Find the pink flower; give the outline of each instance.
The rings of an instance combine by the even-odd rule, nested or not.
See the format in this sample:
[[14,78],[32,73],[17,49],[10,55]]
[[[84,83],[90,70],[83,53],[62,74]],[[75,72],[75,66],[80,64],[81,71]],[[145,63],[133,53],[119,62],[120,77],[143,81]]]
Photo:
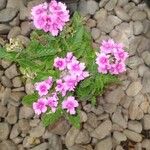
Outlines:
[[111,53],[115,45],[114,41],[111,39],[107,40],[103,40],[102,42],[102,45],[100,46],[101,52],[105,53],[108,54],[106,53]]
[[54,59],[54,67],[59,69],[60,70],[64,70],[66,67],[66,60],[64,58],[60,58],[58,57]]
[[67,95],[66,94],[66,91],[64,86],[65,86],[62,80],[60,79],[56,81],[56,85],[57,84],[55,88],[56,92],[60,92],[62,95],[63,96]]
[[78,82],[77,77],[78,76],[71,75],[67,75],[69,76],[65,76],[64,79],[65,82],[64,85],[66,92],[67,90],[70,91],[74,91],[75,88]]
[[85,78],[89,77],[89,72],[87,71],[83,71],[81,75],[79,76],[78,77],[78,82],[80,82],[80,81],[85,79]]
[[58,97],[55,95],[51,96],[53,97],[47,97],[47,106],[49,106],[50,107],[52,112],[55,112],[58,104]]
[[109,56],[108,55],[104,53],[100,53],[99,55],[98,53],[96,60],[96,64],[100,65],[98,66],[103,66],[103,68],[108,65],[109,65]]
[[107,74],[108,72],[108,70],[106,66],[99,66],[98,69],[99,74],[100,73]]
[[44,81],[36,83],[35,84],[35,89],[37,90],[39,95],[42,96],[48,94],[48,90],[50,89],[51,85]]
[[125,64],[122,62],[114,64],[113,64],[110,69],[110,73],[113,74],[117,74],[125,72],[126,70]]
[[52,86],[53,80],[51,76],[49,76],[48,79],[45,80],[45,82],[51,86]]
[[35,114],[40,115],[41,113],[45,113],[47,111],[47,107],[46,106],[47,102],[46,98],[42,98],[38,99],[38,101],[33,103],[33,107]]
[[114,51],[114,55],[117,61],[125,61],[128,57],[128,53],[123,50],[119,50],[115,52]]
[[75,108],[79,106],[79,104],[77,100],[74,100],[76,99],[72,96],[69,96],[67,99],[62,102],[62,109],[67,109],[67,112],[71,114],[72,115],[74,115],[76,113]]
[[36,18],[35,18],[33,22],[34,22],[34,26],[38,29],[41,29],[45,27],[46,23],[46,21],[44,20],[46,20],[45,16],[42,15],[40,16]]

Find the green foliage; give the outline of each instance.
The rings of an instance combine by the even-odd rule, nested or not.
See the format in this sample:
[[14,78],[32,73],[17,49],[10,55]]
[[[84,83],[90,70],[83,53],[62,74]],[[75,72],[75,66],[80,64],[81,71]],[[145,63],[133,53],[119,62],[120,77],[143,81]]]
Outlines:
[[[45,33],[37,30],[32,32],[31,37],[31,41],[28,47],[18,52],[18,51],[13,50],[9,52],[4,48],[0,48],[0,58],[6,59],[12,61],[17,62],[20,66],[22,73],[27,77],[33,78],[33,82],[37,82],[45,79],[49,76],[53,76],[54,80],[59,78],[59,71],[53,69],[53,64],[54,58],[58,56],[63,57],[67,54],[65,53],[72,51],[76,57],[85,63],[90,74],[90,77],[81,82],[74,93],[70,93],[76,96],[78,100],[83,101],[88,101],[95,105],[96,105],[96,97],[101,94],[102,94],[107,85],[113,83],[117,83],[118,81],[117,77],[107,74],[106,75],[97,73],[97,66],[95,62],[96,56],[95,54],[96,50],[92,46],[92,41],[91,36],[84,26],[84,21],[77,12],[75,13],[72,18],[70,22],[66,26],[59,36],[55,37],[51,36],[49,33]],[[58,110],[54,113],[47,112],[42,118],[42,120],[45,126],[48,126],[48,124],[51,124],[58,120],[63,114],[62,109],[56,109]],[[23,104],[32,105],[33,102],[37,100],[38,97],[37,94],[34,94],[25,96],[23,100]],[[67,116],[67,118],[71,124],[78,128],[80,127],[79,120],[80,120],[79,115],[74,116]]]

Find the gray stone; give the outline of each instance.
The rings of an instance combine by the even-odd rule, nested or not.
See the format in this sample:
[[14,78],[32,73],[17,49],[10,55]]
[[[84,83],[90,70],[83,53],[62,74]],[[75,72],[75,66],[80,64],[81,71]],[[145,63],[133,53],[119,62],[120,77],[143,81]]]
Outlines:
[[14,78],[14,77],[19,75],[18,70],[17,72],[17,68],[15,64],[12,65],[8,68],[5,70],[5,74],[7,78],[8,77],[10,79]]
[[94,19],[90,18],[89,18],[86,23],[87,27],[91,28],[96,26],[96,21]]
[[29,149],[32,150],[47,150],[49,146],[48,147],[48,143],[44,142],[45,143],[42,143],[38,145],[33,148]]
[[130,96],[135,96],[139,93],[142,88],[142,85],[140,81],[135,81],[131,83],[126,91],[127,95]]
[[1,60],[1,64],[4,69],[8,68],[11,64],[11,62],[6,60]]
[[127,138],[122,132],[114,131],[113,134],[114,139],[118,142],[117,143],[121,144],[120,143],[120,142],[128,140],[127,139]]
[[104,111],[110,114],[112,114],[114,111],[115,113],[115,111],[117,107],[117,105],[112,103],[106,103],[102,106],[104,107]]
[[125,21],[129,21],[130,19],[130,17],[121,7],[117,7],[114,9],[116,14],[121,20]]
[[20,19],[20,14],[19,14],[10,22],[8,23],[12,26],[19,26],[20,22],[19,17]]
[[70,129],[70,125],[64,118],[60,118],[57,122],[51,125],[49,125],[48,130],[50,132],[54,134],[61,135],[65,135],[68,131]]
[[72,127],[67,133],[65,139],[65,143],[67,147],[70,147],[74,145],[75,144],[75,140],[78,135],[80,131],[80,130],[74,127]]
[[4,24],[0,24],[0,34],[6,34],[10,31],[11,27],[8,25]]
[[21,6],[25,4],[26,0],[7,0],[7,8],[13,8],[18,10],[22,7]]
[[1,143],[0,144],[1,150],[17,150],[17,146],[11,141],[10,140],[6,140]]
[[0,11],[0,22],[8,22],[12,20],[17,14],[18,11],[16,9],[12,8],[7,8]]
[[1,118],[5,118],[5,117],[7,113],[7,108],[5,106],[1,105],[0,106],[0,116]]
[[10,88],[12,87],[12,83],[10,79],[5,76],[2,76],[1,78],[1,82],[3,85],[4,86]]
[[117,105],[125,95],[123,89],[119,87],[119,88],[116,89],[108,93],[106,93],[105,100],[109,103],[113,103]]
[[8,123],[1,122],[0,125],[0,140],[2,140],[2,141],[8,138],[9,133],[10,131],[10,127]]
[[133,29],[134,35],[138,35],[142,33],[144,28],[143,29],[143,24],[139,21],[137,21],[133,23]]
[[[29,132],[30,128],[29,120],[25,119],[20,119],[18,123],[19,129],[21,132],[25,134]],[[40,131],[39,130],[39,132],[40,132]],[[31,133],[31,132],[30,131],[30,133]],[[37,134],[38,134],[38,133],[37,132]]]
[[146,114],[145,116],[144,114],[143,122],[143,126],[144,130],[150,130],[150,115]]
[[109,0],[101,0],[99,4],[99,6],[100,8],[105,6]]
[[25,95],[25,93],[23,92],[11,92],[11,93],[10,97],[12,101],[19,103],[20,103],[22,99]]
[[21,34],[25,36],[28,36],[30,34],[31,30],[31,23],[27,21],[23,22],[21,24]]
[[79,113],[80,117],[80,121],[82,122],[86,122],[88,118],[87,119],[87,114],[83,111],[81,109]]
[[13,78],[12,82],[14,87],[21,87],[22,86],[22,82],[20,77],[17,77]]
[[10,88],[5,88],[5,89],[0,95],[1,99],[1,103],[2,105],[6,105],[9,100],[10,96],[11,90]]
[[78,11],[82,14],[80,15],[86,16],[88,14],[87,5],[87,1],[83,0],[80,0],[78,8]]
[[75,145],[71,147],[68,148],[68,150],[93,150],[92,146],[90,144],[88,145]]
[[123,146],[117,145],[116,150],[125,150],[121,147]]
[[135,21],[139,20],[140,21],[144,20],[146,17],[147,16],[145,12],[143,11],[138,10],[140,11],[135,11],[132,16],[132,20]]
[[102,140],[96,144],[95,150],[112,150],[112,146],[113,148],[112,144],[112,140],[109,136],[108,138]]
[[124,130],[123,132],[127,137],[129,140],[136,142],[141,142],[142,140],[142,135],[132,131],[128,130]]
[[144,149],[149,150],[150,148],[150,140],[148,139],[144,139],[142,142],[142,148],[146,148]]
[[0,10],[4,9],[6,5],[7,1],[5,0],[0,0]]
[[87,1],[87,10],[89,14],[94,15],[96,11],[97,11],[99,7],[97,2],[92,0],[88,0],[90,1]]
[[134,6],[135,8],[135,4],[132,2],[127,3],[124,7],[124,10],[128,13]]
[[44,134],[45,130],[45,128],[41,122],[37,127],[31,129],[30,134],[31,137],[35,137],[36,139],[36,137],[40,137]]
[[99,38],[101,32],[100,31],[100,30],[96,28],[92,28],[91,33],[93,39],[96,40],[98,38]]
[[18,145],[18,144],[22,143],[23,139],[23,137],[17,137],[11,140],[15,143],[14,144]]
[[32,108],[31,107],[23,106],[20,108],[19,115],[19,119],[23,119],[23,118],[27,119],[31,119],[34,115],[34,112]]
[[10,135],[10,139],[16,138],[20,133],[19,127],[18,124],[16,124],[12,127]]
[[29,38],[22,35],[19,35],[16,37],[26,48],[30,42],[30,39]]
[[146,65],[150,66],[150,52],[149,51],[145,51],[142,53],[142,57]]
[[106,10],[102,8],[103,9],[101,9],[95,13],[94,17],[97,21],[99,24],[99,21],[104,20],[107,18],[107,11]]
[[18,111],[17,107],[11,106],[10,106],[8,110],[8,114],[6,118],[7,122],[10,124],[15,124],[17,122],[18,118]]
[[28,7],[23,6],[22,8],[21,6],[20,13],[19,17],[21,17],[19,19],[24,21],[25,20],[29,20],[27,19],[31,18],[31,12],[30,14],[31,10],[31,9],[26,8]]
[[[140,77],[144,77],[143,76],[146,70],[147,71],[150,69],[144,65],[146,64],[143,64],[139,66],[138,69],[138,73]],[[146,83],[147,83],[147,82],[146,81]],[[144,85],[144,84],[143,83],[143,85]]]
[[97,117],[94,113],[89,113],[87,114],[88,118],[87,122],[92,128],[96,128],[98,126],[98,122]]
[[127,126],[127,122],[123,116],[121,112],[121,109],[118,108],[116,112],[112,115],[112,119],[113,123],[115,123],[122,127],[122,128],[126,128]]
[[93,107],[92,106],[91,111],[98,116],[102,114],[104,111],[103,107],[100,105],[96,106],[98,107]]
[[139,4],[141,1],[142,0],[132,0],[134,3]]
[[112,124],[110,120],[107,120],[103,122],[91,133],[91,137],[97,138],[98,139],[102,139],[109,135],[112,129]]
[[26,81],[25,86],[25,92],[28,94],[33,94],[34,92],[34,86],[31,80],[31,79],[28,78]]
[[90,143],[91,139],[91,138],[88,131],[86,130],[82,130],[82,132],[81,130],[76,138],[75,143],[78,144],[86,144]]
[[21,34],[21,30],[20,27],[16,27],[18,26],[14,27],[10,30],[10,31],[7,37],[8,37],[8,39],[14,38],[18,35]]
[[137,133],[141,133],[142,131],[142,124],[140,122],[136,121],[129,121],[128,124],[128,129],[129,129]]
[[24,140],[23,141],[23,146],[26,150],[28,147],[28,149],[32,147],[41,143],[39,139],[37,138],[32,137],[28,136],[25,136]]
[[117,6],[121,6],[122,7],[129,3],[129,0],[118,0]]
[[62,143],[60,137],[54,134],[51,134],[50,138],[48,139],[49,143],[49,147],[48,145],[49,149],[50,150],[62,150]]
[[148,70],[144,72],[142,83],[143,84],[143,88],[145,92],[146,93],[150,93],[150,71]]
[[115,7],[117,3],[117,0],[109,0],[107,4],[105,5],[105,9],[109,10],[107,11],[112,11]]

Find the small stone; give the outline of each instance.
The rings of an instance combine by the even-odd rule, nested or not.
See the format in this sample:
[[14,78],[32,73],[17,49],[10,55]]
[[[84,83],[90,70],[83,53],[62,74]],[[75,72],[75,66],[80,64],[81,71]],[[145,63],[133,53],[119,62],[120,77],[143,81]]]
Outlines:
[[148,112],[149,104],[150,103],[146,100],[142,102],[139,107],[140,107],[143,112],[146,113]]
[[49,142],[49,147],[48,145],[49,149],[50,150],[62,150],[62,143],[60,137],[54,134],[51,134],[51,135],[48,140]]
[[1,101],[2,105],[6,105],[8,102],[10,97],[11,91],[11,89],[9,88],[5,88],[4,92],[3,90],[1,94],[3,95],[0,95],[1,99]]
[[0,10],[4,9],[6,5],[7,1],[5,0],[0,0]]
[[122,132],[114,131],[113,134],[113,136],[118,143],[119,145],[120,143],[120,142],[128,140],[127,139],[127,138]]
[[4,69],[8,68],[11,64],[11,62],[10,61],[2,60],[1,59],[1,64]]
[[90,28],[92,28],[96,26],[96,21],[93,19],[89,18],[87,21],[86,25]]
[[75,145],[71,147],[68,148],[68,150],[93,150],[92,146],[91,145],[91,144],[87,145]]
[[142,148],[147,149],[145,150],[149,150],[150,146],[150,140],[148,139],[144,139],[142,142]]
[[35,93],[34,92],[34,86],[31,80],[31,79],[28,78],[26,81],[25,86],[25,92],[30,95],[31,94]]
[[37,138],[32,137],[28,136],[26,136],[23,141],[23,147],[26,148],[30,148],[36,145],[41,143],[39,139]]
[[100,30],[96,28],[92,28],[91,33],[93,39],[96,40],[98,37],[99,39],[100,34]]
[[11,27],[8,25],[4,24],[0,24],[0,34],[8,34],[9,30],[10,32]]
[[124,10],[128,13],[134,6],[135,8],[135,4],[132,2],[127,3],[124,7]]
[[8,110],[8,114],[6,118],[7,122],[10,124],[15,124],[17,122],[18,118],[18,111],[17,107],[11,106],[10,106]]
[[10,139],[16,138],[20,133],[19,127],[18,124],[15,124],[12,128],[10,135]]
[[87,10],[89,14],[94,15],[96,11],[97,11],[99,7],[97,2],[92,0],[88,0],[90,1],[87,1]]
[[142,33],[144,28],[143,29],[143,24],[139,21],[137,21],[133,23],[133,29],[134,35],[138,35]]
[[107,17],[107,11],[106,10],[102,8],[103,9],[101,9],[95,13],[94,17],[97,21],[98,22],[102,20],[105,20]]
[[104,111],[103,107],[99,105],[100,106],[94,107],[92,107],[91,111],[98,116],[102,114]]
[[70,147],[74,145],[75,144],[75,140],[78,135],[80,131],[80,130],[74,127],[72,127],[67,133],[65,139],[65,143],[67,147]]
[[0,144],[1,150],[17,150],[17,146],[11,141],[10,140],[6,140],[1,143]]
[[30,11],[27,7],[23,6],[20,10],[20,16],[19,14],[20,18],[18,19],[25,21],[23,20],[27,20],[31,17],[30,14],[31,9]]
[[149,68],[144,65],[146,64],[143,64],[139,66],[138,69],[138,73],[140,77],[143,77],[144,73],[145,72],[149,70]]
[[16,102],[21,102],[22,98],[26,95],[25,94],[24,92],[12,92],[10,96],[11,100],[12,100]]
[[68,131],[70,129],[70,125],[64,118],[60,118],[57,122],[51,125],[49,125],[48,130],[50,132],[54,134],[61,135],[65,135]]
[[105,120],[109,118],[109,115],[107,114],[102,114],[98,117],[98,120],[102,121],[100,120]]
[[112,103],[107,103],[103,105],[104,109],[104,111],[110,114],[112,114],[114,111],[115,113],[115,111],[117,107],[117,105]]
[[79,113],[80,117],[80,121],[82,122],[86,122],[88,118],[87,119],[87,114],[83,111],[81,109]]
[[112,147],[112,141],[111,137],[109,137],[107,138],[102,140],[96,144],[95,150],[112,150],[113,145]]
[[83,0],[80,0],[78,7],[78,10],[82,16],[86,16],[88,14],[87,5],[87,1]]
[[0,140],[2,140],[2,141],[8,138],[9,132],[10,132],[10,128],[8,123],[3,123],[5,122],[2,123],[1,121],[0,126]]
[[[30,128],[29,120],[25,119],[20,119],[18,123],[19,129],[22,133],[26,133],[25,134],[29,132]],[[30,133],[31,133],[31,132],[30,131]],[[38,134],[38,133],[37,132],[37,134]]]
[[82,130],[82,132],[81,130],[76,138],[75,143],[78,144],[86,144],[90,143],[91,139],[91,138],[88,131],[86,130]]
[[140,107],[139,108],[137,112],[136,120],[140,120],[144,117],[144,113]]
[[45,143],[42,143],[38,145],[33,148],[29,149],[32,150],[47,150],[49,146],[48,143],[44,142]]
[[143,122],[143,126],[144,130],[150,130],[150,115],[149,114],[145,114],[147,115],[144,115]]
[[18,26],[14,27],[10,30],[10,31],[8,35],[8,39],[11,40],[9,39],[14,38],[18,35],[21,34],[21,30],[20,27],[16,27]]
[[12,65],[8,68],[6,69],[5,74],[7,78],[11,79],[20,74],[18,73],[17,68],[15,64],[14,64]]
[[122,7],[129,3],[129,0],[118,0],[117,6],[121,6]]
[[132,0],[134,3],[139,4],[141,1],[142,0]]
[[128,129],[129,129],[137,133],[141,133],[142,131],[142,124],[140,122],[136,121],[129,121],[128,124]]
[[117,3],[117,0],[112,0],[108,1],[109,2],[105,5],[105,9],[109,11],[112,11],[115,7]]
[[127,137],[128,139],[134,142],[141,142],[142,141],[142,137],[141,134],[139,134],[135,132],[128,130],[124,130],[123,132]]
[[88,113],[87,115],[88,119],[87,122],[92,128],[96,128],[98,126],[98,122],[97,117],[94,113]]
[[121,109],[117,109],[117,111],[113,114],[112,119],[113,122],[124,128],[128,127],[127,126],[127,121],[126,121],[121,113]]
[[35,137],[36,139],[36,137],[40,137],[44,134],[45,130],[45,128],[41,122],[37,127],[31,129],[30,134],[31,137]]
[[13,78],[12,82],[14,87],[21,87],[22,86],[22,82],[20,77],[17,77]]
[[115,10],[116,15],[122,20],[127,21],[131,20],[130,19],[130,16],[120,7],[116,7]]
[[8,23],[12,26],[19,26],[20,22],[19,18],[20,16],[20,14],[19,14],[10,22]]
[[147,16],[145,12],[143,11],[138,10],[140,11],[135,11],[132,16],[132,20],[135,21],[139,20],[140,21],[144,20],[146,17]]
[[106,93],[105,100],[109,103],[113,103],[117,105],[125,95],[123,89],[119,87],[119,88],[116,89],[112,91],[107,94]]
[[110,120],[107,120],[103,122],[91,133],[91,137],[94,137],[98,139],[102,139],[109,135],[112,129],[112,124]]
[[125,150],[121,147],[123,146],[117,145],[116,150]]
[[22,35],[19,35],[16,37],[26,48],[30,42],[30,39],[29,38]]
[[5,117],[7,113],[7,108],[4,106],[0,105],[0,116],[1,118],[5,118]]
[[30,34],[31,30],[31,23],[27,21],[23,22],[21,24],[21,34],[25,36],[28,36]]
[[23,141],[23,137],[17,137],[11,140],[15,143],[13,144],[17,144],[17,145],[21,143]]
[[149,51],[145,51],[142,53],[142,57],[146,65],[150,66],[150,52]]
[[0,22],[8,22],[12,20],[17,14],[18,11],[16,9],[12,8],[7,8],[0,11]]
[[88,123],[84,123],[83,126],[83,128],[87,130],[89,132],[90,132],[94,131],[94,127],[93,129]]
[[149,79],[150,75],[150,71],[148,70],[144,72],[142,83],[143,84],[143,88],[146,93],[150,93],[150,77]]
[[105,6],[109,0],[101,0],[99,4],[100,9],[101,8]]
[[135,96],[139,93],[142,88],[142,85],[140,81],[135,81],[131,83],[126,91],[127,95],[130,96]]
[[3,85],[4,86],[10,88],[12,87],[12,83],[10,79],[5,76],[2,76],[1,78],[1,82]]
[[26,106],[22,106],[20,109],[19,115],[19,119],[23,119],[23,118],[27,119],[31,119],[34,115],[34,112],[32,108]]
[[34,120],[30,120],[30,125],[31,127],[35,127],[38,126],[39,122],[40,124],[40,119],[32,119]]

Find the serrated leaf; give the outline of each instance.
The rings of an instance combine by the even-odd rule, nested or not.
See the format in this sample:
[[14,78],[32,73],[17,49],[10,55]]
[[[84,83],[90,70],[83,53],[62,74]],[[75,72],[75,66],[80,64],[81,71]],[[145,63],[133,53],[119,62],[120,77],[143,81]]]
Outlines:
[[58,108],[55,113],[48,112],[42,116],[42,121],[46,128],[48,125],[49,125],[54,123],[59,120],[59,119],[63,114],[63,112],[61,108]]
[[34,103],[32,102],[36,102],[38,98],[38,94],[36,93],[32,93],[34,94],[24,96],[22,100],[22,102],[25,106],[26,105],[30,106]]

